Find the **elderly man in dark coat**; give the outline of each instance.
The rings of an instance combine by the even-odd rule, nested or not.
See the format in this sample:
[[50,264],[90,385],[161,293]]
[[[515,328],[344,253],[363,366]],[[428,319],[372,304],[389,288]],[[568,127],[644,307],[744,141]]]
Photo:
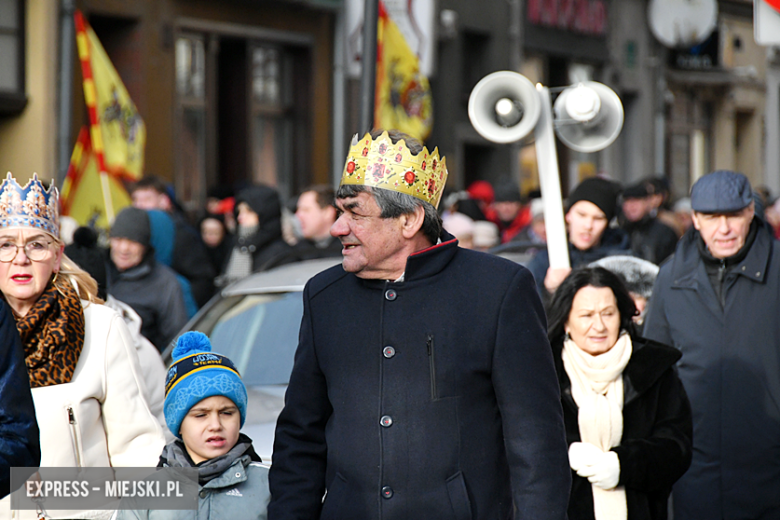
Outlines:
[[679,373],[691,402],[694,428],[694,454],[690,469],[675,485],[673,494],[674,520],[703,519],[741,519],[764,520],[780,518],[780,347],[780,319],[780,244],[772,238],[764,223],[755,216],[751,188],[745,175],[728,171],[717,171],[700,178],[692,188],[691,199],[694,226],[681,239],[673,256],[660,269],[645,322],[644,336],[676,347],[684,354],[678,363]]
[[278,420],[270,479],[269,519],[408,520],[494,519],[529,518],[537,520],[565,518],[571,480],[559,394],[543,311],[531,274],[523,267],[500,258],[459,248],[455,239],[443,231],[435,208],[447,175],[437,153],[429,154],[419,143],[396,132],[375,134],[353,144],[336,198],[340,214],[331,231],[343,243],[343,263],[312,278],[304,292],[304,308],[299,345],[284,408]]

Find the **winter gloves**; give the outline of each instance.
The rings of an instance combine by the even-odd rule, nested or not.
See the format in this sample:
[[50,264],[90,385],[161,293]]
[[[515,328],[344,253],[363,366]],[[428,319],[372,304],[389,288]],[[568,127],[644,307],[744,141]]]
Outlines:
[[586,478],[594,485],[600,488],[607,490],[615,488],[619,482],[620,472],[620,463],[617,453],[610,451],[604,452],[593,444],[580,442],[575,442],[570,445],[569,452],[570,467],[580,476]]

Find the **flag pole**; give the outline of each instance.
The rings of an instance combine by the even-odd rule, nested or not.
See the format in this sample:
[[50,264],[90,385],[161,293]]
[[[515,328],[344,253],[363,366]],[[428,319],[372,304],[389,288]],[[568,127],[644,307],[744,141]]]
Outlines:
[[364,5],[363,35],[361,65],[361,83],[359,113],[359,134],[373,130],[374,119],[375,99],[377,41],[378,0],[365,0]]

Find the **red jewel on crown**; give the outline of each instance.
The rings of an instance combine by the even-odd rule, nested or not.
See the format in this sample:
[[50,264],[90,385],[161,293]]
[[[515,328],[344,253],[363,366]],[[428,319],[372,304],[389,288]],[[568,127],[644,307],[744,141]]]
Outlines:
[[421,165],[421,167],[423,171],[426,170],[426,161],[423,161]]
[[381,143],[378,149],[378,151],[380,155],[384,155],[387,150],[387,146],[386,143]]
[[368,150],[369,152],[368,148],[364,148],[362,152],[362,156],[365,157],[368,155]]
[[346,170],[348,174],[350,174],[354,173],[355,169],[356,166],[354,161],[351,161],[347,163],[347,165]]
[[395,162],[400,163],[402,159],[402,156],[399,152],[395,157]]

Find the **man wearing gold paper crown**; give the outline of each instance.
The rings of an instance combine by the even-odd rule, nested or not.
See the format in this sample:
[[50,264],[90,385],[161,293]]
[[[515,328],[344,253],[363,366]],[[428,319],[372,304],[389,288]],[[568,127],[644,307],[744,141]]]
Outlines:
[[343,263],[314,277],[304,289],[304,309],[299,344],[283,411],[278,419],[270,481],[272,495],[268,519],[372,520],[503,519],[517,518],[564,519],[569,495],[570,475],[559,394],[542,306],[530,272],[511,261],[459,248],[455,238],[443,231],[436,209],[447,175],[444,158],[423,148],[416,140],[395,132],[374,132],[351,146],[336,199],[340,214],[330,232],[343,243]]

